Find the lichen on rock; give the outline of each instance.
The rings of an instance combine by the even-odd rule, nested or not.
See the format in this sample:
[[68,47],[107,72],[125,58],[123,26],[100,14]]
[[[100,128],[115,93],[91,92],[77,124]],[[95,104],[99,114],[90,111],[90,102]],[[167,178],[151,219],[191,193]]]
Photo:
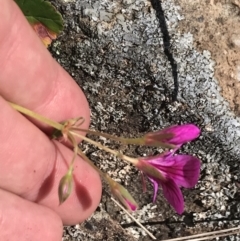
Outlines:
[[[74,77],[86,94],[92,111],[92,128],[117,135],[134,136],[163,128],[172,124],[189,123],[194,123],[201,127],[202,133],[201,137],[191,145],[184,146],[183,151],[187,153],[195,153],[202,161],[202,177],[196,188],[192,190],[184,190],[186,206],[183,216],[178,216],[169,207],[162,196],[158,197],[156,204],[151,204],[152,196],[151,185],[147,193],[139,193],[141,186],[137,172],[132,167],[89,146],[84,146],[90,158],[103,170],[126,186],[140,204],[140,210],[133,214],[140,219],[159,240],[171,237],[176,237],[239,225],[239,190],[236,185],[240,180],[239,162],[240,130],[240,121],[236,114],[232,111],[226,98],[222,93],[217,77],[214,72],[218,66],[213,53],[207,48],[197,49],[195,35],[191,28],[184,28],[183,21],[191,24],[191,20],[176,1],[170,0],[161,1],[170,39],[169,46],[164,45],[164,38],[158,17],[150,1],[142,0],[131,0],[117,1],[77,0],[65,3],[58,0],[52,1],[62,12],[65,22],[65,30],[62,36],[55,41],[51,50],[58,62]],[[101,205],[114,220],[131,233],[138,240],[142,241],[150,239],[137,228],[133,222],[114,205],[104,190]],[[178,77],[178,93],[176,102],[172,100],[172,94],[175,88],[172,72],[172,65],[165,53],[165,47],[168,47],[177,65]],[[134,155],[143,155],[160,152],[158,148],[137,148],[132,146],[125,148],[114,143],[113,147]],[[110,237],[105,233],[105,240],[115,240]],[[198,22],[205,21],[205,17],[199,18]],[[96,225],[96,220],[93,214],[92,221]],[[235,43],[236,47],[238,43],[235,37]],[[103,138],[101,142],[108,143]],[[127,240],[124,235],[121,240]],[[219,47],[216,51],[222,51]],[[98,240],[93,238],[88,240]]]

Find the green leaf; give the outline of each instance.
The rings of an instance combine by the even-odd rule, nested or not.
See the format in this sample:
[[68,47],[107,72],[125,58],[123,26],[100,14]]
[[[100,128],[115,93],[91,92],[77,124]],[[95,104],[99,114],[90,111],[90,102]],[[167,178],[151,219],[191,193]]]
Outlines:
[[43,0],[15,0],[15,1],[22,11],[31,25],[33,25],[39,23],[43,24],[46,28],[55,33],[58,34],[63,30],[63,20],[61,14],[52,6],[50,2]]

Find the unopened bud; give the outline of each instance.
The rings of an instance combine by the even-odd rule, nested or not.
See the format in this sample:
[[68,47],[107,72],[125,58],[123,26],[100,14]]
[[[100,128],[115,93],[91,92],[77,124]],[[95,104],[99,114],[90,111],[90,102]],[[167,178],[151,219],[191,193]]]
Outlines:
[[162,130],[146,134],[144,137],[145,138],[146,144],[156,145],[158,142],[160,146],[168,146],[173,149],[177,148],[177,149],[182,145],[197,138],[200,134],[200,129],[196,126],[193,124],[184,124],[182,125],[176,125],[168,127]]
[[70,166],[69,170],[65,176],[64,175],[60,181],[58,191],[59,201],[60,205],[69,197],[72,191],[73,183],[73,168],[71,167]]
[[135,211],[138,207],[137,203],[136,202],[128,191],[127,189],[126,189],[120,184],[109,178],[108,177],[110,187],[113,194],[129,211]]

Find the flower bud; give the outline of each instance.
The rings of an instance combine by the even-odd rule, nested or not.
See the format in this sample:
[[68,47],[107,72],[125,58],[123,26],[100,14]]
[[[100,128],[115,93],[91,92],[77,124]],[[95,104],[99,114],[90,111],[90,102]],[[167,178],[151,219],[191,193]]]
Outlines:
[[128,191],[120,184],[116,182],[112,179],[109,177],[108,176],[108,180],[111,190],[112,194],[130,211],[135,211],[138,207],[137,203],[136,202]]
[[65,176],[64,175],[60,181],[58,191],[59,200],[60,206],[70,195],[72,190],[73,184],[73,168],[71,167],[70,166],[69,170]]
[[155,145],[159,144],[159,146],[163,146],[165,145],[170,147],[171,148],[178,148],[185,143],[186,143],[195,139],[200,135],[200,129],[196,126],[192,124],[185,124],[183,125],[176,125],[168,127],[162,130],[150,133],[149,133],[144,136],[146,145]]

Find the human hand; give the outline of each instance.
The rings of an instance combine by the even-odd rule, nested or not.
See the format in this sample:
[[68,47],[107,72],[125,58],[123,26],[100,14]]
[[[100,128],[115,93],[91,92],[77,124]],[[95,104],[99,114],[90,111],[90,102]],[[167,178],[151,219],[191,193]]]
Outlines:
[[60,121],[81,116],[86,119],[81,128],[88,128],[89,122],[89,107],[84,95],[74,81],[58,64],[51,56],[32,29],[13,0],[2,0],[0,10],[0,103],[0,144],[0,240],[19,241],[31,240],[38,241],[60,241],[62,236],[62,224],[69,225],[83,221],[94,211],[100,201],[101,191],[101,182],[97,173],[85,162],[78,157],[75,161],[74,176],[74,189],[68,200],[59,206],[58,193],[58,185],[61,178],[66,173],[73,154],[71,150],[60,143],[51,140],[43,133],[48,131],[47,127],[38,123],[33,123],[16,111],[12,109],[6,101],[10,101],[23,106],[56,121]]

